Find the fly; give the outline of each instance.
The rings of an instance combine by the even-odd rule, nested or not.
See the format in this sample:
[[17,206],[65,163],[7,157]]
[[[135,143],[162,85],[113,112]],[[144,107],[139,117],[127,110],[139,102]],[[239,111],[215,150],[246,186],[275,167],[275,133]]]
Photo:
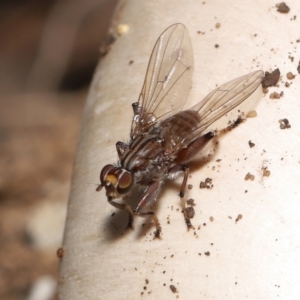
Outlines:
[[[243,76],[226,83],[213,90],[199,103],[187,110],[182,109],[188,97],[192,83],[193,63],[193,54],[191,42],[187,29],[183,24],[177,23],[167,28],[158,38],[151,55],[142,89],[138,101],[132,104],[134,114],[131,127],[129,143],[117,142],[118,163],[105,165],[100,174],[100,185],[95,189],[99,192],[103,186],[106,190],[106,195],[109,203],[119,209],[127,211],[129,216],[128,227],[133,228],[133,219],[135,215],[142,216],[151,216],[156,226],[155,237],[159,238],[161,234],[161,227],[158,219],[153,211],[145,211],[157,198],[163,182],[167,179],[172,179],[183,173],[183,178],[179,195],[183,199],[187,183],[189,172],[188,162],[212,139],[217,135],[216,124],[222,117],[245,101],[260,85],[263,77],[263,71],[259,70]],[[115,199],[122,197],[130,191],[134,185],[141,185],[143,190],[134,209],[128,204],[115,202]],[[184,213],[185,219],[188,229],[193,227],[188,214]],[[228,116],[221,119],[227,122]]]

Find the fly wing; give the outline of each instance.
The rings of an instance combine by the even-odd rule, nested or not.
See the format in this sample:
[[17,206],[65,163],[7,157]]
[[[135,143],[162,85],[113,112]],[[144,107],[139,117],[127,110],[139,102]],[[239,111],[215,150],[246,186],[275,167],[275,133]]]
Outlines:
[[[211,92],[200,102],[188,110],[184,111],[165,121],[166,124],[172,124],[168,127],[174,127],[173,123],[176,124],[176,130],[170,128],[165,132],[169,142],[166,148],[173,149],[169,152],[175,153],[188,145],[197,138],[208,132],[216,129],[220,130],[226,128],[233,117],[230,113],[231,111],[235,111],[240,108],[242,103],[256,90],[260,84],[264,76],[264,71],[256,71],[235,79],[222,85]],[[237,119],[238,115],[233,118]]]
[[191,87],[193,67],[193,53],[190,38],[187,29],[183,24],[177,23],[167,28],[158,39],[155,45],[151,55],[141,93],[138,102],[133,104],[134,112],[134,117],[132,123],[130,135],[132,139],[141,134],[146,132],[157,123],[167,118],[171,115],[176,113],[182,109],[188,97]]
[[[262,70],[258,70],[235,79],[224,84],[210,92],[202,101],[191,108],[191,110],[197,111],[199,113],[201,120],[194,132],[193,136],[198,136],[202,133],[217,129],[220,130],[228,126],[230,121],[232,121],[232,115],[227,114],[235,109],[237,110],[245,100],[249,98],[252,93],[258,88],[264,76],[264,72]],[[249,107],[253,108],[253,104],[250,103]],[[237,119],[238,115],[235,115],[234,118]]]

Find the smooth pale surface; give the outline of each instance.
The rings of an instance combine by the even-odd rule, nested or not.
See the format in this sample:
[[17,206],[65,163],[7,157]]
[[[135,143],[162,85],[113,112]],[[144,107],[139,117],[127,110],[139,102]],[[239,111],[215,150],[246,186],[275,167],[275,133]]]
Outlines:
[[[202,299],[300,299],[300,241],[299,156],[300,137],[299,76],[296,69],[299,62],[299,30],[300,26],[299,3],[295,0],[288,3],[292,10],[287,14],[278,14],[274,1],[227,1],[213,0],[204,2],[196,1],[126,1],[116,16],[115,24],[128,24],[130,30],[118,38],[97,69],[86,105],[75,166],[63,247],[65,251],[60,270],[60,299]],[[105,164],[116,162],[115,142],[128,140],[132,114],[131,103],[137,100],[143,82],[148,60],[156,39],[165,28],[176,22],[184,23],[189,31],[193,45],[195,66],[192,91],[186,107],[195,104],[216,86],[257,69],[269,71],[279,67],[282,75],[279,87],[271,88],[266,96],[258,92],[259,102],[255,109],[258,115],[219,139],[218,145],[212,143],[206,151],[216,150],[205,165],[200,154],[196,162],[190,164],[192,190],[187,190],[186,199],[194,197],[196,214],[192,222],[197,230],[188,232],[184,223],[178,195],[180,180],[165,185],[155,210],[163,228],[163,240],[153,240],[154,227],[149,225],[150,219],[135,218],[135,231],[125,230],[127,216],[107,203],[104,190],[96,194],[94,186],[87,183],[98,183],[100,170]],[[213,190],[199,189],[199,183],[208,177],[213,179]],[[292,127],[285,130],[280,130],[278,120],[288,118]],[[278,100],[269,100],[269,93],[284,91],[284,97]],[[290,71],[298,76],[293,80],[287,80],[285,74]],[[254,181],[244,181],[248,171],[255,176]],[[271,173],[269,177],[263,177],[262,167],[267,167]],[[177,287],[177,293],[172,293],[170,285]],[[285,81],[293,82],[288,89],[284,85]],[[248,140],[256,144],[250,149]],[[215,23],[221,23],[220,29],[216,29]],[[239,213],[243,218],[236,222]],[[293,62],[289,55],[296,58]]]

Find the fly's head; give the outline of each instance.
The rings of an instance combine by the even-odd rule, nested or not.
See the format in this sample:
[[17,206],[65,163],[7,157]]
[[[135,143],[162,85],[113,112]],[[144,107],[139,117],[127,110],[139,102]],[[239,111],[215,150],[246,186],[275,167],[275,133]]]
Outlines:
[[95,191],[100,191],[105,186],[107,199],[110,200],[117,198],[119,198],[130,190],[133,184],[133,176],[130,172],[123,168],[114,166],[110,164],[104,166],[100,174],[100,184]]

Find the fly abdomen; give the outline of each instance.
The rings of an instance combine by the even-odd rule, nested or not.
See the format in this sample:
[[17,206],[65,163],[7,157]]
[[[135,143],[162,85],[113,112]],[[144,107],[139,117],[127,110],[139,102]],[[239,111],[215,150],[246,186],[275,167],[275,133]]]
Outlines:
[[191,110],[186,110],[181,112],[180,112],[162,122],[161,126],[163,129],[162,133],[164,142],[163,143],[166,153],[172,153],[177,149],[180,144],[178,141],[184,141],[184,138],[189,136],[194,130],[200,121],[200,116],[197,111]]

